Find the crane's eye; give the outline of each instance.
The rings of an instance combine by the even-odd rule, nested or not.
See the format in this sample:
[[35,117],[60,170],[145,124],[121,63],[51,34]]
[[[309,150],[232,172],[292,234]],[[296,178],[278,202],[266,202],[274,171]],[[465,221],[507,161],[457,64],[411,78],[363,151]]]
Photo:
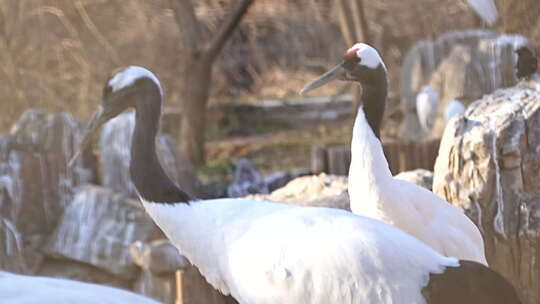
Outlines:
[[356,54],[353,56],[348,58],[344,58],[343,66],[347,69],[353,69],[360,61],[361,63],[361,58],[359,58]]

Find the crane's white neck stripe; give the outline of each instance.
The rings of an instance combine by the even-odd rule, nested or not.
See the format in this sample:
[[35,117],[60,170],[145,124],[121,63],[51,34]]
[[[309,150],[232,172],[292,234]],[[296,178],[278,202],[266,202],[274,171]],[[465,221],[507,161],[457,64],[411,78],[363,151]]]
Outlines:
[[145,68],[138,66],[130,66],[122,71],[117,73],[114,77],[109,80],[108,85],[112,88],[112,92],[118,91],[133,84],[137,80],[144,77],[152,80],[158,87],[162,96],[163,96],[163,91],[160,82],[156,76],[150,71]]

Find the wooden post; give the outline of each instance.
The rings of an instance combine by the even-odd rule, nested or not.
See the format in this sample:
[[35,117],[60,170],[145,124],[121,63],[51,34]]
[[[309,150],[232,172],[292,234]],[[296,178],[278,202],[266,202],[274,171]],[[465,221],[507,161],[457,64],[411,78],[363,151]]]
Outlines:
[[328,173],[328,162],[327,151],[325,147],[319,146],[313,146],[311,150],[311,170],[313,174]]
[[183,304],[183,289],[182,291],[183,281],[182,270],[178,270],[175,272],[176,284],[176,299],[175,304]]
[[348,146],[335,146],[328,149],[328,170],[330,174],[343,175],[347,175],[349,168],[351,156],[350,147]]
[[176,272],[176,289],[177,295],[175,304],[226,304],[228,300],[227,297],[223,295],[212,287],[202,276],[199,272],[196,267],[192,266],[184,270]]

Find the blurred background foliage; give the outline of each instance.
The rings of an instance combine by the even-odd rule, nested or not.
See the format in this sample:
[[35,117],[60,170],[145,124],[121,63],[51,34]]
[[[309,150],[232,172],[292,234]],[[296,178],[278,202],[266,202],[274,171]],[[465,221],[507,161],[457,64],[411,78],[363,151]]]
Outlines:
[[[109,72],[118,67],[133,64],[142,65],[154,71],[163,82],[167,93],[167,106],[179,105],[181,98],[175,89],[179,47],[178,29],[168,0],[0,0],[0,131],[4,133],[26,108],[35,107],[51,112],[69,111],[84,120],[99,101],[103,82]],[[347,48],[339,30],[339,21],[334,2],[330,0],[256,0],[214,66],[214,76],[210,102],[253,102],[260,98],[294,96],[306,82],[340,60],[343,50]],[[482,26],[480,22],[463,0],[366,0],[365,4],[372,42],[381,51],[390,70],[392,87],[397,89],[399,69],[403,55],[414,42],[424,39],[432,39],[444,32]],[[499,32],[524,34],[536,46],[540,45],[540,7],[537,0],[496,0],[501,17],[493,28]],[[234,0],[195,0],[197,16],[204,22],[206,33],[214,32]],[[330,86],[320,90],[320,94],[337,92]]]

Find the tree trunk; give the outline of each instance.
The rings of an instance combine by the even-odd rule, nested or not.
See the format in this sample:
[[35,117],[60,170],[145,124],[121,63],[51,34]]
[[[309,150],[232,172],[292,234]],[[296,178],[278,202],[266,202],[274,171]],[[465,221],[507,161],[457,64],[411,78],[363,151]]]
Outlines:
[[205,142],[206,108],[209,93],[212,74],[212,62],[205,59],[198,59],[189,64],[183,64],[181,71],[183,85],[181,93],[182,103],[182,117],[180,135],[180,148],[189,160],[196,164],[200,164],[204,163],[205,156],[204,147]]
[[180,148],[187,158],[196,165],[204,164],[205,156],[204,149],[205,137],[206,109],[212,77],[212,65],[230,36],[243,17],[254,0],[241,0],[216,33],[209,39],[203,35],[202,27],[195,15],[191,0],[171,0],[170,2],[180,31],[179,80],[178,90],[182,99],[182,117],[180,135]]

